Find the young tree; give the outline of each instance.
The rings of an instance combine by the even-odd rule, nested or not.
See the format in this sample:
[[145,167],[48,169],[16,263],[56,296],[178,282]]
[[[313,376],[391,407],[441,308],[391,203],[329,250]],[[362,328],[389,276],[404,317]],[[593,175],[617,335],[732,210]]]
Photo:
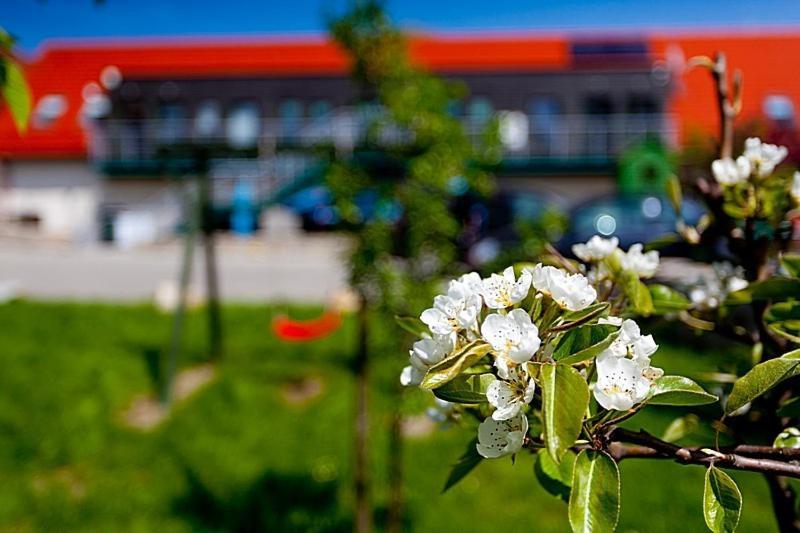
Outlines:
[[[788,150],[747,138],[742,156],[733,159],[733,121],[741,106],[741,75],[729,77],[724,56],[695,58],[690,64],[708,68],[716,84],[721,121],[719,157],[710,169],[713,180],[701,179],[695,184],[711,215],[695,228],[679,222],[679,234],[691,244],[704,249],[704,257],[723,258],[729,263],[715,265],[715,277],[688,289],[689,297],[671,287],[651,282],[659,266],[659,252],[636,245],[621,251],[617,240],[598,237],[573,247],[577,262],[553,253],[538,264],[519,264],[484,279],[472,272],[453,281],[415,323],[420,339],[413,344],[410,363],[401,376],[403,383],[431,390],[437,399],[450,402],[450,418],[472,428],[478,435],[447,480],[450,487],[486,458],[511,456],[524,450],[537,454],[536,476],[546,490],[568,501],[568,520],[574,532],[615,530],[620,509],[620,461],[637,457],[706,466],[703,502],[698,504],[711,531],[734,531],[739,521],[743,497],[727,469],[762,472],[769,486],[780,531],[798,531],[795,492],[787,479],[800,477],[799,383],[794,378],[800,370],[800,314],[800,256],[789,254],[792,220],[800,203],[800,172],[792,176],[778,168]],[[666,375],[651,363],[658,360],[657,339],[640,331],[637,317],[666,317],[720,341],[723,336],[746,346],[753,358],[745,372],[732,364],[729,374],[704,377],[703,383],[713,394],[683,375]],[[676,420],[664,437],[619,426],[645,408],[662,405],[681,406],[717,432],[717,438],[703,446],[684,446],[674,443],[687,431],[689,417]],[[683,198],[678,180],[671,180],[668,191],[678,215]]]
[[32,106],[30,89],[27,83],[23,67],[13,52],[14,39],[0,27],[0,102],[6,105],[17,129],[21,133],[26,130]]
[[[371,510],[368,494],[367,467],[369,347],[369,315],[375,312],[389,317],[422,308],[422,302],[429,298],[442,274],[456,268],[458,224],[448,208],[455,193],[468,189],[486,192],[492,183],[484,167],[496,153],[493,142],[477,148],[450,109],[465,94],[461,86],[444,81],[411,64],[402,33],[392,26],[379,1],[356,2],[349,11],[331,23],[331,34],[349,57],[358,95],[352,113],[364,121],[364,133],[353,149],[334,153],[326,178],[347,233],[351,236],[350,280],[361,301],[358,322],[360,333],[354,368],[356,379],[356,466],[357,530],[369,530]],[[400,507],[399,415],[393,418],[392,489],[389,528],[398,528]],[[390,344],[389,349],[402,350],[405,342],[401,337]]]

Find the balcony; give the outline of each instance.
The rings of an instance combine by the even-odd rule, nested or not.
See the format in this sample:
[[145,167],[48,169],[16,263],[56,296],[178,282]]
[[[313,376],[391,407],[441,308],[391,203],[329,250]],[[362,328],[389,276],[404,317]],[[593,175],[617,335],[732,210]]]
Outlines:
[[[297,119],[246,117],[219,123],[202,129],[196,120],[127,120],[107,119],[94,122],[90,134],[90,153],[93,160],[109,175],[163,174],[181,170],[183,162],[189,164],[193,150],[203,146],[214,162],[251,160],[251,168],[275,174],[289,174],[306,168],[317,158],[315,150],[322,146],[346,153],[364,145],[372,117],[345,108],[321,117]],[[551,115],[526,115],[520,112],[500,113],[501,133],[505,154],[503,166],[505,171],[575,171],[608,168],[627,147],[646,138],[657,138],[671,147],[675,143],[676,129],[673,117],[665,114]],[[477,140],[484,131],[488,118],[461,117],[467,133]],[[410,136],[399,128],[383,127],[380,134],[382,142],[407,142]]]

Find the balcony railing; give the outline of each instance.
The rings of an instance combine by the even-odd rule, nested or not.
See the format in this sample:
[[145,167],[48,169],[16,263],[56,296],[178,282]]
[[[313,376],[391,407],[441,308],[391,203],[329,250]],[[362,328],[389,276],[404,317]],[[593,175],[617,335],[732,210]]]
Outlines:
[[[323,117],[298,119],[249,117],[209,124],[187,119],[135,120],[106,119],[95,122],[91,130],[90,151],[94,160],[103,163],[144,164],[177,154],[199,145],[208,146],[213,156],[220,159],[269,158],[287,148],[307,149],[326,144],[341,151],[351,150],[366,141],[370,120],[357,113],[335,111]],[[507,160],[521,159],[566,162],[584,159],[611,161],[633,143],[654,136],[669,145],[675,144],[676,126],[672,116],[664,114],[554,115],[530,115],[514,112],[501,115],[501,129]],[[477,139],[482,133],[488,121],[485,117],[461,117],[467,133]],[[409,135],[398,128],[382,127],[379,134],[384,142],[401,142],[409,139]]]

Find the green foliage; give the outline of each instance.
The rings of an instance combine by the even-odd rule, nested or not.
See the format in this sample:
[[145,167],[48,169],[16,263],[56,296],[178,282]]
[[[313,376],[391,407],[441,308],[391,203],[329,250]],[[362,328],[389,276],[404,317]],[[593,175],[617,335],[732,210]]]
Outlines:
[[556,462],[560,462],[567,451],[575,442],[581,432],[583,419],[589,405],[589,390],[585,380],[572,366],[561,364],[542,364],[540,372],[540,379],[543,397],[544,439],[549,453]]
[[[351,259],[351,280],[372,303],[393,310],[414,309],[410,302],[424,292],[419,289],[436,280],[438,275],[452,269],[456,261],[456,242],[459,226],[450,210],[453,180],[465,181],[469,188],[485,192],[491,188],[490,177],[484,169],[491,147],[475,149],[458,119],[448,111],[465,95],[461,86],[441,79],[413,65],[408,56],[404,36],[390,22],[378,1],[356,2],[348,12],[331,23],[331,34],[352,60],[352,76],[358,88],[359,104],[372,119],[367,128],[369,133],[364,146],[357,146],[354,153],[338,155],[331,162],[327,180],[337,207],[355,239]],[[377,194],[379,205],[396,203],[402,212],[400,220],[381,218],[365,219],[355,200],[365,191]]]
[[620,506],[620,480],[618,467],[613,459],[604,452],[593,450],[583,450],[578,455],[575,461],[572,488],[569,500],[569,522],[574,533],[607,533],[615,530],[619,518]]
[[612,326],[598,324],[583,326],[567,331],[563,336],[553,353],[553,358],[557,361],[564,364],[576,364],[593,358],[609,347],[617,336],[617,329]]
[[[0,477],[0,531],[153,531],[166,532],[252,530],[260,524],[265,531],[352,531],[350,474],[352,430],[352,379],[345,363],[356,341],[354,321],[347,317],[342,328],[326,339],[301,344],[279,342],[265,327],[275,314],[286,313],[298,318],[318,316],[319,308],[251,306],[224,306],[223,315],[228,336],[227,355],[217,366],[217,379],[180,405],[156,431],[144,432],[126,427],[122,415],[135,399],[154,391],[146,361],[148,352],[158,354],[169,334],[170,319],[150,306],[36,303],[22,301],[0,306],[2,337],[0,385]],[[486,461],[441,496],[447,469],[465,450],[465,435],[453,424],[447,429],[408,435],[404,445],[404,483],[409,532],[484,530],[489,515],[493,529],[516,532],[535,511],[537,533],[561,533],[567,528],[564,505],[541,488],[532,475],[534,454],[520,453],[514,466],[508,460]],[[703,470],[696,468],[681,468],[668,461],[629,460],[620,464],[625,482],[619,530],[670,533],[678,522],[687,531],[699,531],[705,526],[697,505]],[[767,489],[760,476],[744,474],[736,480],[748,496],[741,522],[742,531],[775,531]],[[373,422],[387,421],[396,403],[382,380],[397,381],[397,359],[376,356],[372,371]],[[714,368],[719,349],[704,352],[665,340],[659,351],[669,363],[668,373]],[[182,368],[205,360],[206,338],[204,313],[189,312]],[[660,432],[675,416],[670,408],[652,407],[637,415],[636,422]],[[369,461],[377,480],[383,479],[388,445],[382,432],[376,432]],[[404,400],[404,411],[413,422],[429,404],[429,393],[413,389]],[[669,513],[641,512],[664,504],[663,485],[652,480],[668,478],[674,487],[697,486],[697,493],[677,491],[669,496]],[[316,394],[300,401],[287,401],[287,394],[302,389],[308,378],[321,384]],[[374,320],[379,335],[397,335],[397,327],[390,321]],[[376,507],[385,508],[386,493],[375,492]]]
[[655,383],[649,403],[655,405],[663,405],[684,406],[701,405],[713,403],[717,401],[717,397],[704,391],[698,384],[688,378],[681,376],[661,376]]
[[482,359],[491,349],[489,345],[477,339],[436,364],[430,367],[421,384],[421,387],[427,389],[435,389],[441,387],[454,379],[465,370],[472,366]]
[[31,92],[26,79],[23,68],[13,55],[12,51],[13,45],[13,39],[0,27],[0,89],[1,101],[7,106],[17,130],[21,133],[26,130],[32,107],[32,99]]
[[795,449],[800,448],[800,430],[794,427],[788,427],[777,436],[773,444],[773,446],[780,448],[791,448]]
[[771,305],[764,314],[763,320],[768,326],[770,330],[792,342],[796,343],[800,343],[800,305],[793,301],[789,302],[781,302]]
[[427,334],[428,330],[427,326],[417,317],[405,316],[395,316],[395,320],[401,328],[417,337],[421,337],[423,334]]
[[479,465],[483,459],[476,450],[477,439],[473,439],[468,445],[464,453],[453,467],[441,492],[445,492],[454,486]]
[[685,295],[665,285],[659,284],[652,284],[647,287],[650,293],[653,309],[653,313],[657,315],[663,315],[669,313],[673,313],[689,309],[691,307],[691,303]]
[[454,403],[469,404],[477,404],[487,402],[486,391],[488,386],[496,378],[491,374],[481,374],[477,375],[465,375],[459,376],[452,380],[437,388],[433,389],[434,394],[437,398]]
[[653,299],[648,288],[635,274],[626,272],[622,281],[622,289],[629,302],[633,312],[639,315],[647,316],[651,314],[655,311]]
[[712,465],[708,469],[706,473],[704,488],[703,507],[706,524],[710,530],[716,533],[731,533],[736,530],[740,516],[742,504],[741,494],[734,480],[724,472]]
[[796,375],[800,366],[800,349],[787,353],[778,358],[765,361],[755,366],[746,374],[735,382],[725,408],[725,413],[730,414],[763,394],[782,381]]
[[549,493],[554,496],[559,498],[565,502],[569,501],[574,466],[576,454],[570,450],[565,453],[560,463],[555,462],[547,450],[542,449],[537,452],[537,458],[534,464],[534,472],[541,486]]

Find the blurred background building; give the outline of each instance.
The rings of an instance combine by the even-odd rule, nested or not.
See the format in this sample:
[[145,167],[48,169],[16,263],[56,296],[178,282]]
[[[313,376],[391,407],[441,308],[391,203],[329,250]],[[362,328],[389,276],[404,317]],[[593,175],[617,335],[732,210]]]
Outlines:
[[[235,226],[237,206],[257,219],[269,206],[286,205],[310,228],[330,225],[335,219],[324,189],[320,145],[339,151],[351,150],[364,140],[365,127],[379,109],[359,105],[347,75],[346,57],[331,43],[320,38],[250,38],[233,39],[182,39],[49,41],[27,60],[27,71],[34,96],[34,111],[29,133],[18,136],[6,111],[0,117],[0,216],[10,230],[77,242],[116,241],[126,245],[156,241],[175,233],[180,219],[180,201],[171,180],[191,170],[180,166],[201,148],[209,158],[212,192],[220,228]],[[504,154],[498,177],[501,188],[556,199],[567,208],[621,187],[634,192],[660,190],[663,173],[657,163],[628,171],[620,170],[625,153],[648,141],[665,150],[690,142],[694,132],[715,133],[717,113],[713,89],[707,75],[686,70],[686,58],[725,50],[731,64],[745,73],[743,117],[764,119],[774,137],[795,138],[795,108],[800,102],[800,82],[794,67],[800,67],[800,44],[794,31],[675,31],[640,34],[554,33],[412,35],[409,44],[413,59],[428,69],[464,83],[470,96],[453,110],[471,134],[479,135],[498,111]]]

